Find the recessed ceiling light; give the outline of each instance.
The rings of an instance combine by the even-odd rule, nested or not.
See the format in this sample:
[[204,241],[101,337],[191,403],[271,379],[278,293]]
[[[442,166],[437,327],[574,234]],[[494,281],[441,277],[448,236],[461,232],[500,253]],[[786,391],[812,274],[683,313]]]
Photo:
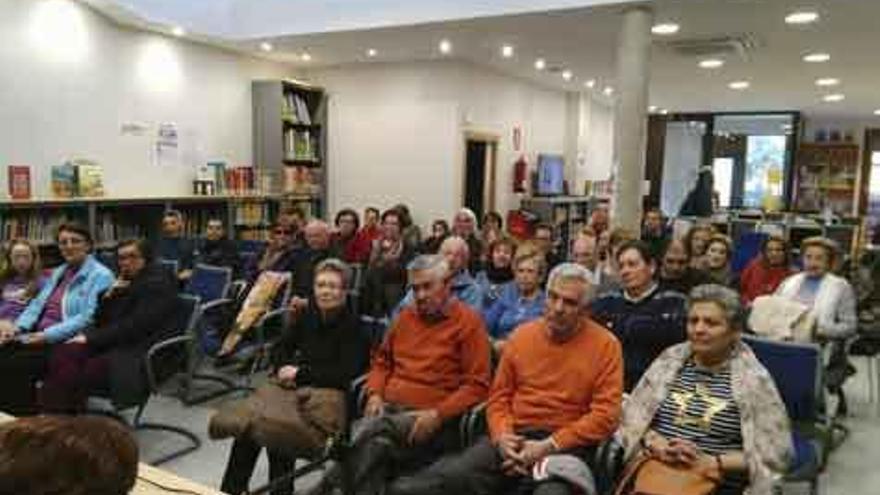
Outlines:
[[788,24],[808,24],[817,21],[819,18],[819,13],[812,11],[797,11],[790,14],[785,17],[785,22]]
[[561,74],[561,75],[564,80],[569,81],[572,79],[573,75],[571,71],[569,70],[564,70]]
[[818,52],[816,53],[810,53],[803,56],[803,61],[810,63],[821,63],[829,61],[831,57],[829,54],[825,53]]
[[823,101],[828,102],[839,102],[844,100],[846,95],[842,94],[831,94],[823,96]]
[[439,50],[442,54],[447,54],[451,53],[452,49],[452,44],[449,40],[445,39],[444,39],[440,41],[438,46]]
[[177,37],[181,37],[185,36],[186,32],[185,29],[179,26],[175,26],[172,30],[172,34]]
[[503,45],[501,49],[501,53],[504,58],[512,58],[514,54],[514,47],[511,45]]
[[590,89],[594,88],[596,84],[596,80],[594,79],[590,79],[584,82],[584,86]]
[[734,81],[730,83],[729,83],[728,87],[731,89],[738,90],[744,90],[749,88],[750,86],[750,81],[746,81],[742,80],[744,81]]
[[262,42],[260,45],[260,49],[266,52],[268,52],[272,51],[274,47],[271,43],[267,42]]
[[654,25],[651,29],[651,33],[659,35],[672,35],[678,33],[680,29],[680,25],[673,23],[662,23]]
[[366,51],[367,56],[371,58],[377,56],[377,51],[378,50],[371,48]]
[[669,111],[668,109],[661,109],[659,114],[666,115],[670,112]]
[[603,94],[607,96],[611,96],[614,92],[614,88],[610,86],[606,86],[603,90]]
[[312,56],[307,52],[305,52],[301,55],[300,59],[305,62],[308,62],[312,60]]
[[541,71],[539,70],[544,70],[546,66],[546,62],[543,58],[539,58],[535,61],[534,65],[535,69]]
[[725,62],[720,59],[706,59],[699,62],[699,67],[708,69],[712,69],[719,68],[723,66]]
[[654,113],[657,112],[658,108],[656,105],[651,105],[647,108],[650,113]]
[[833,86],[840,84],[840,80],[836,78],[820,78],[815,81],[816,86],[824,86],[822,87]]
[[873,111],[874,115],[880,116],[880,109],[877,109]]

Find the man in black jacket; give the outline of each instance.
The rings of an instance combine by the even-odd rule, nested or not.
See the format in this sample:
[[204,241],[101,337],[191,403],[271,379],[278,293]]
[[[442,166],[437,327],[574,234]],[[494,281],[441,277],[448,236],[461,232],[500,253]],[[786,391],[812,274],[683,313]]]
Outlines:
[[143,401],[150,391],[144,368],[144,356],[149,346],[168,335],[177,321],[177,284],[169,272],[153,261],[149,245],[143,240],[126,240],[119,244],[117,256],[119,269],[117,280],[100,298],[94,324],[78,336],[56,349],[50,359],[49,371],[41,393],[41,402],[45,411],[58,413],[82,411],[88,396],[95,393],[107,393],[117,407],[130,407]]
[[240,270],[240,260],[235,242],[227,238],[224,226],[223,221],[217,218],[212,218],[207,221],[205,236],[198,249],[195,264],[201,263],[216,266],[232,268],[233,278],[238,278]]

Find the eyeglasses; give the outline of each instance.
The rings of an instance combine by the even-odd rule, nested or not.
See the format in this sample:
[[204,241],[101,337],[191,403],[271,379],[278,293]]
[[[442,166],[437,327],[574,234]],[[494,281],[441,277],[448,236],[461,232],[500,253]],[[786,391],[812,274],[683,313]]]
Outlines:
[[85,239],[73,237],[58,239],[57,243],[62,246],[67,245],[77,245],[86,243]]

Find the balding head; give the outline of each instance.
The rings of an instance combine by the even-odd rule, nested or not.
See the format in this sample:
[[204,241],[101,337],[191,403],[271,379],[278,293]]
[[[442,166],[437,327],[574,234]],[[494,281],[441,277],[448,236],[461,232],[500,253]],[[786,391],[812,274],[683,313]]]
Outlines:
[[688,250],[684,242],[679,239],[673,239],[667,245],[661,260],[661,277],[668,279],[679,279],[685,275],[689,262]]
[[451,236],[444,240],[440,247],[439,252],[445,259],[449,267],[450,272],[453,276],[463,270],[468,266],[470,255],[468,246],[465,240],[458,236]]
[[330,246],[331,231],[329,225],[325,222],[321,220],[311,220],[306,226],[304,230],[305,239],[308,247],[314,250],[321,250],[326,249]]

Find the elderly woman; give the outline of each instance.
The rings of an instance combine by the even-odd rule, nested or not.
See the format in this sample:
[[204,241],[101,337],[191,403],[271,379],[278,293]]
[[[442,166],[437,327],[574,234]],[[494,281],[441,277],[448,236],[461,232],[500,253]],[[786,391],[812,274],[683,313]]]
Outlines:
[[504,341],[513,330],[521,324],[540,317],[543,313],[545,296],[540,286],[546,270],[546,260],[540,251],[530,251],[517,256],[513,264],[515,275],[514,282],[504,285],[499,297],[484,313],[484,321],[492,339],[496,342]]
[[709,239],[706,245],[705,260],[705,271],[710,283],[716,284],[733,288],[738,285],[738,281],[735,275],[731,270],[730,262],[733,254],[733,245],[731,240],[728,236],[721,234],[713,234]]
[[785,239],[780,236],[774,235],[766,237],[762,243],[760,254],[750,261],[741,274],[739,286],[742,300],[744,304],[749,305],[759,296],[773,294],[784,280],[793,273],[789,259],[789,247]]
[[503,287],[514,278],[514,273],[512,263],[518,247],[513,239],[504,237],[493,241],[489,246],[487,256],[487,262],[483,271],[479,272],[476,277],[476,281],[480,286],[484,295],[484,303],[488,306],[497,300]]
[[687,326],[688,341],[667,349],[650,367],[626,401],[620,431],[628,460],[642,450],[665,463],[693,469],[721,480],[717,494],[771,494],[785,472],[792,453],[790,426],[785,407],[770,375],[747,346],[740,341],[744,319],[738,294],[725,287],[711,284],[697,287],[691,292]]

